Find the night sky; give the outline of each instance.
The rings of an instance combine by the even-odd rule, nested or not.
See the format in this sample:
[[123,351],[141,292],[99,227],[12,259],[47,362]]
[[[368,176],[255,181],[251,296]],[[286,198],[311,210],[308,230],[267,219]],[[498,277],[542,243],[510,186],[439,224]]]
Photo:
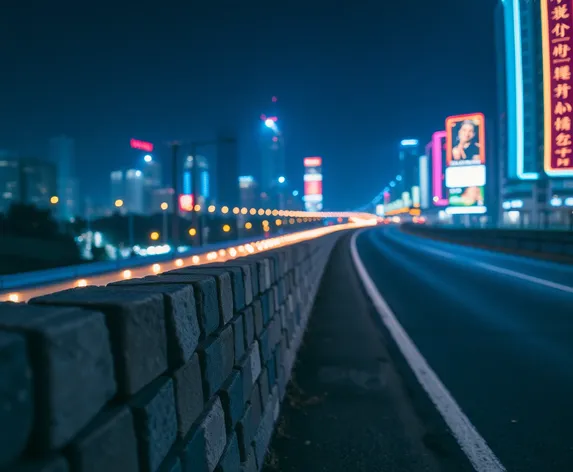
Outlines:
[[76,138],[82,193],[103,202],[108,196],[109,171],[134,164],[128,138],[137,137],[163,146],[170,140],[210,139],[221,126],[238,131],[243,173],[252,173],[257,164],[256,133],[260,124],[258,118],[274,94],[279,97],[288,164],[288,179],[302,181],[302,157],[312,155],[323,155],[325,206],[331,209],[349,209],[368,202],[396,174],[398,142],[410,136],[428,142],[433,131],[443,128],[446,115],[481,111],[491,118],[495,113],[495,56],[493,32],[493,0],[386,0],[330,2],[313,0],[181,2],[174,8],[161,1],[112,8],[79,2],[71,3],[1,7],[0,21],[0,148],[46,158],[49,137],[64,133]]

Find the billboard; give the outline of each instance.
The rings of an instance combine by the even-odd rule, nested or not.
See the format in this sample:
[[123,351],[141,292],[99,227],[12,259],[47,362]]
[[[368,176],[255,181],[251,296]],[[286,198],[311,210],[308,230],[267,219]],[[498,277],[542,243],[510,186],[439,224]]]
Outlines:
[[432,199],[435,206],[448,206],[448,190],[445,184],[445,177],[444,172],[446,164],[446,131],[438,131],[433,134],[432,139],[432,147],[431,151],[432,161]]
[[305,170],[304,175],[304,194],[303,199],[306,211],[321,211],[323,207],[322,174],[322,158],[318,157],[308,157],[303,160]]
[[141,150],[147,152],[152,152],[154,147],[152,143],[147,142],[134,139],[130,139],[130,144],[131,148]]
[[541,0],[541,12],[543,56],[544,112],[545,129],[544,134],[544,170],[550,176],[557,176],[564,177],[573,175],[573,146],[571,125],[573,117],[573,83],[571,75],[571,60],[573,56],[573,9],[570,1],[552,0]]
[[485,116],[480,113],[452,116],[446,119],[446,129],[445,184],[448,190],[448,202],[450,207],[467,208],[474,207],[472,214],[478,210],[485,213],[485,203],[484,199],[486,179],[485,154]]

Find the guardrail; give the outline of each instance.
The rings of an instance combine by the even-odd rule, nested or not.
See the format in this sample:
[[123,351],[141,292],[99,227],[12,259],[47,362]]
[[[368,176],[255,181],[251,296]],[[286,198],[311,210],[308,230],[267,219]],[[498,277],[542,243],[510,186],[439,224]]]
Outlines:
[[75,288],[32,299],[29,303],[0,303],[0,379],[3,406],[0,410],[0,470],[92,472],[256,471],[262,469],[268,446],[325,265],[341,231],[315,230],[318,237],[277,247],[220,264],[185,267],[138,279],[125,280],[102,287]]
[[530,230],[508,229],[496,229],[486,228],[482,229],[450,228],[426,225],[403,224],[403,229],[410,232],[464,244],[475,244],[512,251],[523,251],[545,255],[559,256],[573,259],[573,232],[558,230]]
[[71,279],[79,279],[97,275],[150,265],[187,257],[228,247],[232,244],[237,245],[244,245],[261,240],[261,236],[235,241],[229,241],[197,247],[181,252],[172,252],[167,254],[141,257],[136,257],[111,261],[95,262],[44,270],[0,276],[0,291],[16,290],[35,286],[55,283]]

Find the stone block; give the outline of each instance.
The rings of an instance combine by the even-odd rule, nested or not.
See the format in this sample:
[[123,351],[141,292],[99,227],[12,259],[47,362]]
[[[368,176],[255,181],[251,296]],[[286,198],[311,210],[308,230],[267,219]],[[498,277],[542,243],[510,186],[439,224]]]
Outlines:
[[157,284],[189,284],[193,286],[195,298],[197,315],[203,339],[219,329],[220,321],[218,293],[216,280],[212,277],[207,275],[184,275],[180,274],[174,275],[163,274],[158,276],[149,276],[139,280],[146,283]]
[[[106,317],[106,323],[109,330],[119,393],[125,397],[135,393],[167,370],[167,356],[164,301],[162,295],[104,287],[88,287],[67,290],[33,299],[30,303],[47,305],[74,306],[96,309],[104,313]],[[85,398],[80,399],[83,403],[87,403]]]
[[77,470],[83,472],[116,472],[135,471],[139,470],[138,450],[132,414],[126,406],[102,413],[78,436],[74,440],[68,448],[68,456],[72,470]]
[[[76,308],[37,306],[26,304],[2,304],[0,310],[0,331],[18,333],[26,338],[34,382],[33,400],[34,404],[33,449],[42,452],[54,450],[66,444],[87,424],[116,393],[112,353],[104,315],[98,312]],[[29,418],[23,413],[20,428],[25,428]],[[19,391],[22,395],[21,401],[29,402],[25,389]],[[19,384],[20,390],[26,384]]]
[[216,469],[216,472],[236,472],[240,470],[240,456],[238,443],[236,434],[233,433],[230,438],[226,447],[223,453],[220,461]]
[[278,396],[277,389],[275,388],[265,407],[264,413],[254,438],[254,447],[258,469],[262,469],[264,462],[264,458],[270,442],[272,435],[275,419],[275,414],[278,407]]
[[183,471],[204,471],[213,472],[219,461],[225,448],[227,440],[223,407],[219,398],[215,397],[207,407],[205,412],[200,421],[199,425],[190,433],[188,442],[182,455]]
[[[200,267],[203,270],[209,269],[222,270],[226,270],[230,273],[233,292],[233,299],[234,311],[242,310],[246,305],[246,299],[245,274],[242,267],[228,264],[209,264]],[[249,294],[252,298],[252,289],[249,285]]]
[[255,336],[258,336],[261,332],[264,326],[263,319],[263,314],[261,301],[260,297],[254,300],[254,301],[252,306],[255,332]]
[[229,325],[219,332],[211,336],[199,347],[198,351],[203,379],[203,387],[204,397],[208,399],[217,392],[233,368],[234,362],[234,343],[232,327]]
[[[255,336],[254,317],[252,307],[248,307],[242,312],[243,328],[245,346],[245,350],[251,345],[254,340]],[[236,359],[240,359],[237,356]]]
[[182,438],[187,435],[196,419],[201,415],[204,405],[204,401],[201,372],[198,354],[194,354],[191,359],[186,364],[173,373],[178,429],[178,435]]
[[[0,455],[0,469],[18,458],[26,446],[27,442],[32,431],[34,405],[31,364],[28,357],[26,340],[23,334],[5,332],[0,329]],[[0,324],[2,319],[3,303],[0,307]]]
[[[137,279],[124,281],[120,284],[111,284],[107,287],[127,288],[131,290],[162,294],[164,298],[166,328],[169,365],[173,368],[181,366],[191,358],[198,344],[201,333],[196,310],[196,305],[193,287],[188,285],[149,283],[149,279],[138,279],[147,281],[142,284]],[[158,281],[157,277],[150,280]]]
[[240,370],[233,370],[233,371],[222,387],[220,393],[221,400],[225,413],[227,428],[228,433],[232,431],[242,415],[246,400],[243,394],[243,382]]
[[234,343],[234,358],[239,359],[243,356],[246,347],[245,340],[244,330],[243,313],[241,312],[232,319],[230,323],[233,331]]
[[234,294],[231,271],[226,268],[188,267],[167,272],[164,276],[176,276],[180,275],[187,276],[208,276],[214,278],[216,282],[219,311],[220,318],[219,325],[221,327],[228,323],[233,316],[234,310]]
[[176,440],[178,428],[173,381],[167,377],[160,377],[143,390],[130,401],[139,445],[139,451],[140,467],[143,472],[155,472],[159,467]]
[[253,427],[252,411],[252,407],[250,403],[247,403],[243,413],[237,424],[236,430],[240,453],[241,461],[246,461],[252,440],[256,431]]

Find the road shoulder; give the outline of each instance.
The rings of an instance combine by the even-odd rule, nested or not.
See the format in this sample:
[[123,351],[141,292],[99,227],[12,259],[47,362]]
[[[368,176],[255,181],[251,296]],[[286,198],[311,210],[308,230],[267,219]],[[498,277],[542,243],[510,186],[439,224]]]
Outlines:
[[386,335],[375,321],[378,316],[365,294],[355,271],[350,254],[350,236],[344,236],[337,244],[325,272],[282,409],[264,470],[268,472],[311,471],[401,471],[444,471],[444,455],[448,455],[439,438],[427,428],[412,404],[412,391],[404,383],[389,350]]

